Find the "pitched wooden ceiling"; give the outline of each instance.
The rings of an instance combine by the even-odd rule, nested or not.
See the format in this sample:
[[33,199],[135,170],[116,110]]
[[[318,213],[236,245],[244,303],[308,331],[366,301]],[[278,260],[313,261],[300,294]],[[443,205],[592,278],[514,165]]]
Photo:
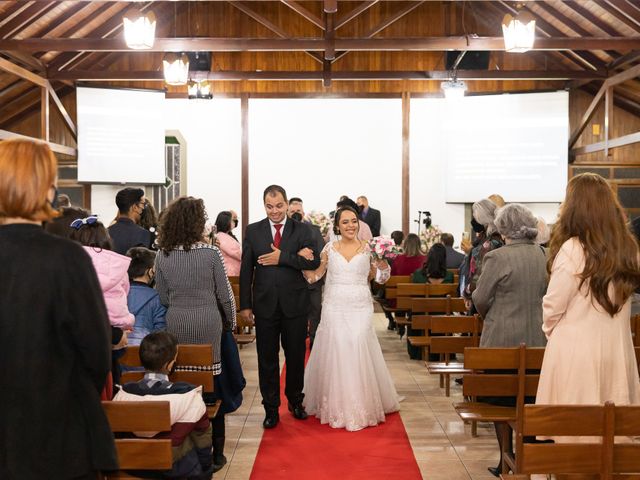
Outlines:
[[[198,74],[214,80],[215,93],[397,93],[402,91],[439,93],[439,81],[449,76],[444,64],[445,50],[492,50],[488,70],[459,71],[459,78],[471,79],[469,89],[473,92],[517,91],[565,88],[579,88],[594,94],[605,78],[640,63],[640,0],[552,0],[526,1],[524,7],[537,18],[536,50],[522,54],[503,53],[500,22],[506,13],[515,13],[515,2],[498,0],[448,1],[201,1],[149,2],[93,1],[0,1],[0,56],[49,79],[60,97],[72,92],[76,81],[144,87],[163,88],[160,64],[165,51],[212,51],[212,72]],[[0,72],[0,128],[7,129],[40,107],[40,88],[10,73]],[[122,17],[131,6],[157,14],[158,22],[154,51],[132,52],[125,47],[122,36]],[[640,117],[640,83],[635,78],[615,87],[615,103]],[[187,89],[172,87],[169,92],[180,96]]]

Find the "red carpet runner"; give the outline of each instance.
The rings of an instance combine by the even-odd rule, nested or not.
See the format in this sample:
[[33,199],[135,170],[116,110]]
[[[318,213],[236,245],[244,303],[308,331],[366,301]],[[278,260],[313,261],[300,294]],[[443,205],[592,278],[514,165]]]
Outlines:
[[251,480],[298,479],[311,480],[330,479],[369,480],[397,478],[409,480],[422,478],[400,415],[397,413],[386,416],[386,422],[376,427],[363,429],[357,432],[348,432],[343,429],[333,429],[327,425],[321,425],[318,419],[311,417],[303,421],[294,419],[287,409],[287,402],[284,393],[284,368],[281,380],[281,393],[280,422],[276,428],[264,432],[251,475]]

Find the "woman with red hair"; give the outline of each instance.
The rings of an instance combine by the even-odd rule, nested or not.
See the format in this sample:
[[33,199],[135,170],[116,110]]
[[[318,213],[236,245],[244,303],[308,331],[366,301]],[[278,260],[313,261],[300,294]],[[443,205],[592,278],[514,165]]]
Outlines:
[[0,409],[0,443],[3,447],[0,457],[0,478],[25,480],[49,478],[72,479],[95,479],[98,471],[117,469],[117,462],[113,438],[100,402],[100,395],[111,367],[111,354],[109,322],[99,283],[89,257],[78,243],[43,232],[42,223],[58,215],[54,205],[56,197],[57,161],[46,143],[20,139],[0,142],[0,303],[0,350],[2,354]]

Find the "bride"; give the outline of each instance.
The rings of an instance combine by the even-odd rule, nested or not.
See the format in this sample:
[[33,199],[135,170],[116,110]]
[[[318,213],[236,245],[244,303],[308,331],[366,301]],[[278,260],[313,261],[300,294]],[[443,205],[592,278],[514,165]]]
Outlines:
[[338,209],[335,215],[334,230],[340,239],[327,244],[321,253],[321,264],[317,270],[304,272],[308,282],[317,281],[326,273],[320,324],[317,331],[313,348],[305,371],[304,386],[304,405],[307,411],[334,428],[345,428],[350,431],[356,431],[385,421],[385,414],[399,411],[399,398],[383,357],[372,323],[373,307],[368,281],[375,277],[377,282],[384,283],[390,276],[390,266],[383,260],[374,261],[368,243],[357,240],[358,216],[350,206]]

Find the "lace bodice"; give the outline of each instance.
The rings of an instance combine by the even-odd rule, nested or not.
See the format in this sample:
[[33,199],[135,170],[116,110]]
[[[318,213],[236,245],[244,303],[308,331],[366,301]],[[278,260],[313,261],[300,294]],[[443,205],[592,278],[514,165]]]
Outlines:
[[[351,309],[372,308],[372,300],[368,278],[372,261],[372,253],[367,243],[361,251],[348,261],[345,257],[336,250],[335,246],[336,242],[329,242],[322,251],[328,254],[327,270],[323,298],[323,308],[327,306],[332,308]],[[376,281],[383,284],[389,277],[390,269],[383,270],[377,269]]]

